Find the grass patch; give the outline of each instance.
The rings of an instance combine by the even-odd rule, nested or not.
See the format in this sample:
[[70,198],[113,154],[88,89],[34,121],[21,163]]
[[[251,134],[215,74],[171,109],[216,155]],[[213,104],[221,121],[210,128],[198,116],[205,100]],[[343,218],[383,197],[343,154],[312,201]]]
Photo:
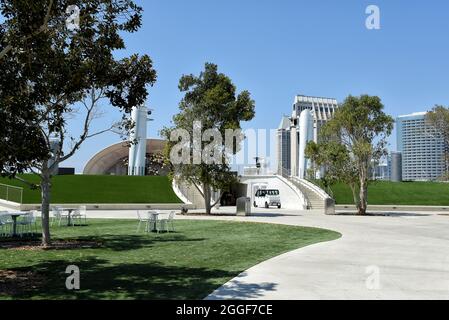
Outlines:
[[[267,259],[292,250],[319,242],[334,240],[340,237],[339,233],[327,230],[312,228],[254,223],[180,220],[176,222],[176,233],[164,234],[155,234],[135,233],[136,222],[129,220],[91,220],[89,227],[55,227],[52,232],[55,239],[61,240],[99,242],[100,248],[60,250],[17,250],[0,246],[0,271],[7,274],[19,274],[23,276],[32,272],[32,279],[40,279],[32,287],[13,289],[9,281],[7,290],[0,290],[0,299],[202,299],[219,287],[243,271]],[[80,268],[81,278],[81,290],[76,292],[66,291],[65,282],[67,275],[64,273],[68,265],[76,265]],[[254,286],[248,293],[248,298],[256,298],[261,289]]]
[[[368,193],[368,203],[372,205],[413,205],[436,206],[449,206],[449,183],[429,182],[404,182],[398,183],[383,181],[376,181],[369,184]],[[350,188],[344,184],[335,184],[331,189],[337,204],[353,204],[353,198]]]
[[[113,203],[181,203],[180,199],[175,194],[167,177],[153,176],[142,177],[128,176],[100,176],[77,175],[73,176],[56,176],[53,178],[52,197],[52,203],[69,204],[79,203],[83,204],[100,203],[104,204]],[[23,189],[23,204],[35,204],[41,202],[40,190],[32,190],[26,185],[18,180],[4,178],[0,178],[0,183],[24,188]],[[36,175],[24,175],[23,177],[34,183],[38,183],[39,181]]]

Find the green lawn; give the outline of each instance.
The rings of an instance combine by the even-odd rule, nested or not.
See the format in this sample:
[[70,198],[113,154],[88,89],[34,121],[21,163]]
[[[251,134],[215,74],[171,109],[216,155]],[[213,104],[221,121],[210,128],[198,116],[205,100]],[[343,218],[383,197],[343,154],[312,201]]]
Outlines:
[[[53,178],[52,203],[80,203],[84,204],[95,203],[181,203],[181,202],[173,191],[170,182],[167,177],[152,176],[145,177],[123,176],[99,176],[78,175],[74,176],[57,176]],[[5,178],[0,178],[0,183],[22,187],[24,188],[23,201],[24,204],[41,203],[39,190],[31,190],[29,187],[18,180],[13,180]],[[25,178],[34,182],[38,182],[37,177],[33,175],[26,175]]]
[[[397,183],[382,181],[371,182],[368,191],[368,203],[372,205],[414,205],[445,206],[449,205],[449,183],[427,182],[407,182]],[[350,188],[343,184],[337,184],[332,187],[332,192],[337,204],[353,204],[353,200]]]
[[[4,248],[5,243],[0,242],[0,271],[31,272],[30,277],[41,279],[36,283],[31,282],[18,292],[6,294],[0,276],[0,299],[202,299],[218,287],[248,268],[277,255],[314,243],[333,240],[339,238],[340,234],[332,231],[312,228],[253,223],[180,220],[175,222],[176,232],[168,234],[148,234],[135,232],[136,222],[128,220],[93,220],[88,227],[58,227],[53,229],[54,238],[62,239],[98,241],[102,244],[100,248],[39,251],[27,251]],[[66,275],[65,270],[68,265],[76,265],[80,268],[81,280],[81,290],[76,292],[66,290],[65,285]],[[255,287],[249,294],[248,298],[256,298],[259,288]],[[265,289],[271,289],[269,283]]]

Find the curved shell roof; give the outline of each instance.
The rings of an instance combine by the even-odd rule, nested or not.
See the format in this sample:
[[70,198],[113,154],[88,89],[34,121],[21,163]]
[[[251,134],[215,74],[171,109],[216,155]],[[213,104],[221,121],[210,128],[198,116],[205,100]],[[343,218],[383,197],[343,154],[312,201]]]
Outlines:
[[[95,155],[89,160],[84,169],[83,174],[88,175],[99,175],[103,174],[112,167],[116,165],[120,161],[128,156],[129,152],[129,148],[126,142],[121,142],[110,146],[102,150]],[[156,153],[161,153],[165,147],[166,141],[157,139],[147,139],[147,153],[153,154]]]

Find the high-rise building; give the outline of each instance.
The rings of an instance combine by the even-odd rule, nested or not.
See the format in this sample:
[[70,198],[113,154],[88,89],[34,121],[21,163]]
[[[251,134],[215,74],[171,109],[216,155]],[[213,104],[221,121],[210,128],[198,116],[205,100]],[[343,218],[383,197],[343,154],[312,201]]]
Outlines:
[[290,137],[291,139],[290,131],[291,121],[287,116],[283,116],[282,120],[277,132],[278,146],[277,152],[278,162],[278,173],[282,175],[290,175],[291,169],[291,142]]
[[[318,142],[319,133],[321,126],[333,117],[338,106],[337,100],[329,98],[312,97],[301,95],[295,97],[293,106],[293,110],[291,118],[283,117],[281,124],[278,130],[278,171],[280,174],[288,172],[291,175],[299,176],[300,178],[304,178],[308,169],[310,168],[310,162],[304,155],[306,144],[310,141]],[[288,141],[287,135],[291,136]],[[290,142],[290,147],[287,146]]]
[[338,103],[336,99],[330,98],[311,97],[307,96],[300,95],[295,97],[295,101],[293,107],[292,119],[299,119],[301,114],[304,110],[311,110],[313,117],[313,141],[317,142],[318,140],[319,131],[322,125],[333,118],[335,112],[338,107]]
[[428,124],[426,120],[426,112],[421,112],[397,117],[397,145],[398,151],[402,153],[402,177],[404,181],[424,181],[435,180],[441,177],[444,171],[444,154],[445,146],[443,138],[438,133],[435,128]]

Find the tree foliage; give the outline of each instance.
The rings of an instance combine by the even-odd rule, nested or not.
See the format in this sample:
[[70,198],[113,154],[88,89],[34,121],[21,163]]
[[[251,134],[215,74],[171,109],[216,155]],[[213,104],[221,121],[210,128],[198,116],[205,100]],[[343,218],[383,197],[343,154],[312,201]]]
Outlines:
[[[59,163],[73,156],[85,140],[110,130],[125,131],[131,130],[133,125],[125,116],[135,106],[143,105],[147,97],[147,85],[152,85],[157,78],[151,60],[147,55],[134,55],[121,59],[115,58],[115,51],[125,49],[123,34],[137,31],[141,27],[142,9],[130,0],[0,0],[0,11],[5,20],[0,25],[0,69],[5,71],[0,74],[0,123],[0,140],[4,148],[0,148],[0,168],[3,174],[13,175],[30,169],[41,177],[42,201],[44,244],[49,244],[48,215],[51,190],[51,177]],[[123,120],[107,126],[102,130],[91,132],[91,123],[101,115],[99,107],[102,101],[122,111]],[[79,25],[76,30],[69,29],[67,22],[70,6],[76,6],[80,14]],[[75,116],[82,117],[81,134],[73,135],[69,130],[69,120]],[[53,140],[59,141],[55,147]]]
[[430,126],[434,127],[438,133],[443,138],[445,145],[444,153],[443,157],[444,164],[444,172],[442,178],[444,180],[449,180],[449,108],[445,107],[441,105],[436,105],[431,111],[427,113],[426,119]]
[[[232,148],[227,148],[224,140],[227,130],[241,130],[241,121],[249,121],[255,116],[254,103],[247,90],[237,94],[236,89],[230,78],[219,72],[216,64],[206,63],[205,68],[199,76],[192,75],[184,75],[179,82],[179,91],[184,92],[184,96],[179,105],[180,111],[173,119],[173,127],[162,130],[162,134],[169,140],[166,151],[167,160],[172,156],[173,148],[180,142],[171,140],[173,132],[180,129],[193,139],[195,135],[194,121],[201,122],[202,128],[195,128],[204,131],[214,128],[220,137],[207,137],[204,142],[201,135],[198,147],[190,140],[187,144],[187,163],[172,165],[172,174],[178,181],[185,181],[194,185],[205,199],[205,205],[207,213],[219,202],[211,205],[211,195],[213,191],[226,191],[232,183],[236,182],[236,177],[231,171],[228,161],[229,157],[237,152],[242,138],[241,134],[236,134]],[[215,161],[210,161],[210,153],[215,153]],[[209,145],[214,145],[216,150],[208,150]],[[199,163],[194,160],[200,156]],[[216,154],[220,155],[217,160]]]

